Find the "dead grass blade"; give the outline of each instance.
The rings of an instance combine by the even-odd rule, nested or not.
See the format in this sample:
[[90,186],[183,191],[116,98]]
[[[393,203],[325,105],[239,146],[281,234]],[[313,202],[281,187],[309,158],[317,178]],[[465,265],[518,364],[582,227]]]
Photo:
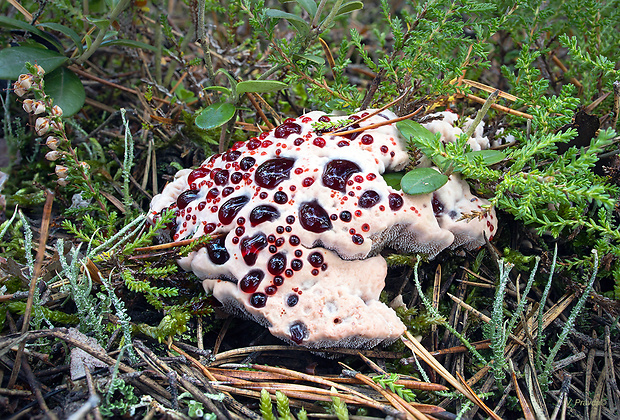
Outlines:
[[404,343],[408,347],[421,359],[430,366],[451,385],[486,412],[490,417],[496,420],[501,420],[501,418],[481,401],[479,397],[473,391],[461,377],[462,383],[460,382],[437,361],[412,335],[407,330],[405,333],[406,339],[402,338]]
[[524,415],[525,420],[537,420],[533,413],[531,407],[520,388],[518,384],[517,379],[512,360],[510,359],[509,361],[513,386],[515,390],[521,407]]

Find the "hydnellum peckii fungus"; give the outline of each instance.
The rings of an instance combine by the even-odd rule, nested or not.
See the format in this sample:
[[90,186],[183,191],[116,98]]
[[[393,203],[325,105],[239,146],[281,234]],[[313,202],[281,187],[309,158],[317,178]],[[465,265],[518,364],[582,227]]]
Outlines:
[[[215,238],[202,248],[181,259],[180,265],[204,280],[204,285],[230,312],[247,315],[269,328],[272,334],[285,340],[313,348],[332,346],[363,347],[396,340],[406,329],[393,310],[379,301],[387,270],[385,259],[378,254],[386,246],[401,252],[425,253],[431,258],[447,247],[477,248],[484,243],[484,236],[492,238],[496,225],[495,213],[491,209],[480,219],[458,221],[461,215],[481,210],[488,202],[472,195],[468,185],[453,173],[447,184],[432,194],[410,196],[388,186],[380,174],[389,171],[398,171],[409,163],[408,153],[394,124],[340,136],[313,130],[313,123],[347,119],[356,121],[369,114],[365,111],[337,118],[316,111],[287,121],[273,130],[234,145],[228,152],[211,156],[198,169],[178,171],[173,182],[152,200],[150,216],[154,219],[167,209],[174,209],[176,218],[170,229],[174,241],[211,235]],[[385,111],[349,128],[364,127],[394,118],[393,112]]]

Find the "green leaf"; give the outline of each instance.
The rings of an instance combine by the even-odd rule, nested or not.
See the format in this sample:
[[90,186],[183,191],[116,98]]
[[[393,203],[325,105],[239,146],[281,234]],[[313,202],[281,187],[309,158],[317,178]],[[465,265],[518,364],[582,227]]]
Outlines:
[[506,158],[506,154],[498,150],[481,150],[479,151],[474,151],[466,153],[465,156],[469,161],[473,162],[477,156],[482,157],[483,163],[487,166],[495,164],[500,162]]
[[83,51],[83,47],[81,37],[72,29],[63,25],[53,22],[46,22],[48,23],[43,23],[38,26],[47,28],[61,33],[69,37],[73,42],[76,46],[80,55]]
[[309,54],[295,54],[292,56],[296,59],[304,59],[312,62],[319,65],[323,65],[326,61],[321,57],[315,55]]
[[309,24],[305,20],[298,16],[293,14],[274,9],[266,9],[266,16],[273,18],[279,19],[283,19],[287,20],[290,24],[294,26],[297,31],[301,34],[305,34],[309,33],[310,29]]
[[[41,30],[34,26],[20,20],[14,19],[4,16],[0,16],[0,27],[5,27],[13,29],[20,29],[31,33],[40,37],[44,39],[55,46],[58,51],[62,51],[64,49],[62,45],[52,35]],[[44,25],[38,25],[41,26],[46,26]]]
[[100,30],[106,30],[110,25],[110,21],[109,19],[97,18],[91,18],[87,16],[86,15],[86,20],[93,24]]
[[382,176],[386,182],[388,186],[389,186],[397,190],[401,190],[401,180],[405,174],[406,173],[402,171],[400,172],[394,172],[386,173],[382,174]]
[[219,91],[225,94],[226,95],[231,95],[232,91],[230,91],[232,90],[222,86],[209,86],[202,89],[205,90],[212,90]]
[[16,80],[20,74],[29,73],[25,66],[26,62],[39,65],[45,69],[46,73],[49,73],[61,66],[69,59],[65,56],[56,52],[46,49],[30,47],[13,47],[0,50],[0,79],[9,79]]
[[412,195],[425,194],[430,193],[438,189],[447,183],[449,177],[431,168],[416,168],[405,174],[401,180],[401,185],[403,192]]
[[359,1],[352,1],[341,6],[336,15],[337,16],[339,16],[350,13],[354,11],[363,9],[363,2]]
[[232,104],[225,102],[220,102],[211,105],[206,108],[196,117],[195,122],[198,127],[205,130],[212,129],[221,126],[229,121],[234,116],[236,108]]
[[317,5],[315,1],[313,0],[296,0],[299,5],[309,14],[311,18],[314,18],[317,12]]
[[107,46],[116,45],[128,47],[132,48],[143,49],[155,52],[158,50],[156,46],[150,45],[143,42],[131,40],[123,39],[117,39],[113,40],[107,41],[102,42],[101,46]]
[[435,138],[434,134],[420,124],[416,122],[409,120],[405,120],[395,123],[398,129],[404,137],[408,140],[413,140],[416,138],[421,138],[426,141],[432,142]]
[[282,82],[269,80],[252,80],[248,81],[242,81],[237,84],[237,94],[240,95],[247,92],[258,93],[265,93],[274,92],[278,91],[287,87],[287,84]]
[[86,97],[84,88],[78,76],[66,68],[62,67],[50,73],[45,76],[45,92],[53,98],[53,103],[59,106],[63,111],[63,117],[74,115],[83,107]]

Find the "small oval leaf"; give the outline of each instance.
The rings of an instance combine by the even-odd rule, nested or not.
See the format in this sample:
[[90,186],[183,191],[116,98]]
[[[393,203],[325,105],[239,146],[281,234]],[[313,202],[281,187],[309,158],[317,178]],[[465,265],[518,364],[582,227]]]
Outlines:
[[242,81],[237,84],[237,94],[240,95],[247,92],[256,93],[265,93],[274,92],[278,91],[287,87],[287,84],[282,82],[269,80],[252,80],[248,81]]
[[32,64],[37,64],[44,68],[47,74],[51,72],[65,63],[69,59],[63,55],[53,51],[46,49],[30,47],[14,47],[4,49],[0,51],[0,79],[9,79],[16,80],[20,74],[29,73],[25,66],[26,61]]
[[125,39],[113,39],[115,40],[106,41],[101,44],[103,46],[117,45],[132,48],[148,50],[154,52],[158,51],[157,47],[143,42]]
[[341,6],[336,15],[339,16],[358,10],[362,9],[363,7],[363,2],[359,1],[352,1]]
[[389,186],[397,190],[401,190],[401,180],[405,174],[405,173],[406,172],[403,171],[399,172],[394,172],[386,173],[382,174],[382,176],[386,182],[388,186]]
[[317,5],[315,1],[313,0],[296,0],[299,5],[309,14],[311,18],[314,18],[317,12]]
[[201,111],[194,121],[199,128],[206,130],[212,129],[221,126],[229,121],[234,115],[236,109],[234,105],[226,102],[220,102],[211,105]]
[[420,124],[416,122],[409,120],[404,120],[396,123],[397,128],[401,133],[405,139],[410,140],[417,138],[422,138],[428,141],[434,141],[435,135],[428,130]]
[[466,158],[470,161],[474,161],[474,159],[478,156],[482,158],[484,165],[489,166],[500,162],[506,158],[506,154],[498,150],[482,150],[476,151],[469,152],[465,154]]
[[45,83],[45,92],[52,97],[54,105],[58,105],[63,111],[63,117],[67,117],[75,114],[80,111],[84,104],[86,95],[85,90],[79,78],[76,74],[64,67],[61,67],[46,75],[44,79]]
[[321,65],[325,64],[325,60],[321,57],[315,55],[309,54],[296,54],[295,53],[294,58],[298,59],[301,58],[307,60],[316,64]]
[[72,29],[66,26],[53,22],[43,23],[38,25],[61,33],[69,37],[77,47],[80,54],[83,52],[83,47],[81,39],[79,35]]
[[432,168],[416,168],[405,174],[401,180],[402,191],[411,195],[425,194],[430,193],[438,189],[447,183],[449,177]]

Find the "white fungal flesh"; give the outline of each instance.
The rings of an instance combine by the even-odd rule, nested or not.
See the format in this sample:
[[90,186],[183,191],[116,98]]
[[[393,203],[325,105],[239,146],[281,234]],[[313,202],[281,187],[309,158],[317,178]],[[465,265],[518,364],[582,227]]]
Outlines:
[[[393,310],[379,301],[387,269],[384,259],[376,254],[386,246],[402,252],[420,252],[433,257],[447,247],[462,246],[471,250],[484,244],[484,235],[491,239],[496,227],[495,211],[482,212],[482,219],[459,220],[462,215],[481,210],[489,202],[472,196],[466,183],[453,174],[447,184],[433,194],[409,196],[388,186],[381,176],[383,172],[400,170],[410,162],[395,125],[387,125],[344,137],[314,132],[312,123],[364,117],[371,111],[358,112],[352,116],[334,117],[315,111],[287,121],[272,131],[238,144],[225,154],[212,156],[194,171],[182,170],[151,203],[151,219],[157,218],[164,209],[176,210],[176,222],[171,228],[174,241],[211,234],[218,239],[181,260],[180,265],[204,280],[204,287],[231,311],[249,316],[268,327],[275,336],[309,347],[343,346],[360,347],[396,340],[406,329]],[[364,127],[396,117],[391,112],[385,111],[349,128]]]

